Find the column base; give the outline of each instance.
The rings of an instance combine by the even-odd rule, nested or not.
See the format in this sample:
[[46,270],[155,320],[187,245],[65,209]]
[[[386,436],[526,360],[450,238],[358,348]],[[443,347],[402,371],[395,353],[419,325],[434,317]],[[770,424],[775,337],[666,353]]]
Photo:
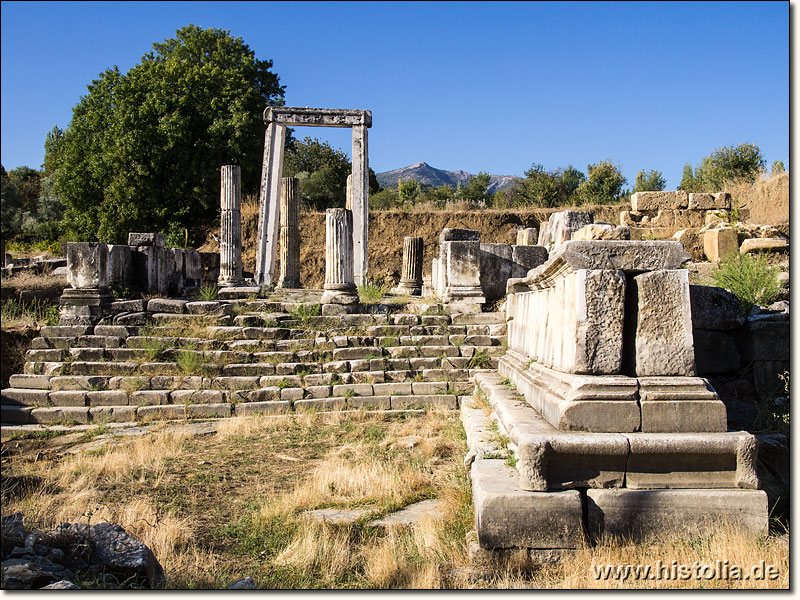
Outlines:
[[321,304],[328,304],[351,305],[360,303],[358,295],[355,291],[354,285],[352,291],[342,290],[325,290],[321,298]]
[[59,324],[82,325],[94,325],[101,320],[115,298],[108,288],[95,288],[81,289],[65,288],[59,301],[60,311]]

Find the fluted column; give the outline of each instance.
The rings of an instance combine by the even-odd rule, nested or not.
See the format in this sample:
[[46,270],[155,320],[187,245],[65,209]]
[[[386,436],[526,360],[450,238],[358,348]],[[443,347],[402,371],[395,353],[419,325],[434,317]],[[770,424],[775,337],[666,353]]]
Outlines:
[[241,221],[240,210],[241,188],[241,168],[237,165],[226,165],[221,167],[221,192],[220,196],[221,208],[220,243],[220,274],[218,280],[219,286],[228,286],[239,285],[243,283],[242,272],[241,247]]
[[299,202],[300,198],[299,179],[295,178],[282,178],[282,185],[280,216],[280,274],[278,286],[285,288],[300,288],[300,244],[299,221]]
[[404,242],[401,278],[398,286],[401,291],[414,295],[420,295],[423,281],[422,275],[423,253],[423,238],[419,237],[404,237]]
[[322,298],[322,304],[354,304],[358,302],[357,288],[354,282],[353,265],[352,211],[345,209],[335,208],[326,210],[326,262],[324,292]]

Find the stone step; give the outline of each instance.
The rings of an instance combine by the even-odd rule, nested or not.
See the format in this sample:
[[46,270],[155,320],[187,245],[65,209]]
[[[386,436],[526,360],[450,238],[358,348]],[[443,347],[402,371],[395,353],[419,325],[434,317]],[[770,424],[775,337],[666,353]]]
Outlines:
[[644,489],[671,488],[725,488],[758,489],[756,468],[757,444],[755,437],[745,432],[697,433],[597,433],[561,431],[551,425],[496,373],[483,373],[475,376],[476,385],[488,400],[500,428],[508,437],[516,456],[521,488],[533,491],[547,491],[576,488],[613,488]]
[[281,399],[289,395],[276,388],[264,388],[240,395],[231,394],[229,398],[222,392],[188,390],[168,392],[164,390],[157,390],[134,392],[130,394],[130,404],[42,406],[30,406],[2,404],[2,424],[78,424],[164,420],[204,419],[261,414],[286,414],[312,411],[347,410],[457,410],[462,397],[453,394],[396,396],[335,396],[320,398]]

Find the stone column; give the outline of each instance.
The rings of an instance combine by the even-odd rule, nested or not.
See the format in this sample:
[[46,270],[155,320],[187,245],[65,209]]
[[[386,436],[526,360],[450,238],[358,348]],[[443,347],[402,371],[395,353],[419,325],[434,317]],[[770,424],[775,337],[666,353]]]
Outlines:
[[282,185],[281,204],[280,211],[280,253],[281,251],[279,286],[285,288],[300,288],[300,244],[299,221],[299,203],[300,199],[299,178],[282,178]]
[[256,285],[271,285],[275,269],[279,224],[279,201],[280,197],[285,135],[285,125],[271,121],[267,123],[259,202],[259,219],[255,270],[254,277]]
[[353,205],[352,199],[353,187],[352,189],[353,181],[353,177],[352,173],[347,176],[346,191],[346,204],[345,208],[352,211]]
[[336,208],[326,210],[326,263],[324,291],[321,302],[325,304],[332,304],[353,305],[358,303],[357,289],[354,282],[353,261],[353,249],[351,232],[352,228],[352,212],[346,209]]
[[367,125],[353,125],[352,130],[352,198],[351,203],[353,230],[352,228],[354,263],[354,273],[355,283],[359,285],[366,283],[368,267],[367,251],[368,247],[368,199],[369,181]]
[[423,281],[422,275],[423,255],[423,238],[419,237],[404,237],[404,243],[403,254],[402,273],[398,288],[401,293],[407,293],[411,295],[420,295]]
[[221,213],[220,236],[220,272],[218,283],[220,287],[239,285],[243,283],[242,272],[241,245],[241,217],[240,212],[241,190],[241,168],[237,165],[226,165],[221,167],[221,190],[220,195]]

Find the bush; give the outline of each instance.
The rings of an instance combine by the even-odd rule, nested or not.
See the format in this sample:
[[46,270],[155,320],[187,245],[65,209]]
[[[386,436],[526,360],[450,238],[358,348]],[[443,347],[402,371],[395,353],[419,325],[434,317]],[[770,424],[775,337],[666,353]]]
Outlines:
[[778,277],[778,268],[769,266],[765,254],[746,254],[742,255],[737,252],[730,255],[721,261],[719,269],[712,273],[712,279],[715,285],[729,290],[740,300],[746,312],[750,312],[754,305],[768,305],[775,301],[780,288]]

